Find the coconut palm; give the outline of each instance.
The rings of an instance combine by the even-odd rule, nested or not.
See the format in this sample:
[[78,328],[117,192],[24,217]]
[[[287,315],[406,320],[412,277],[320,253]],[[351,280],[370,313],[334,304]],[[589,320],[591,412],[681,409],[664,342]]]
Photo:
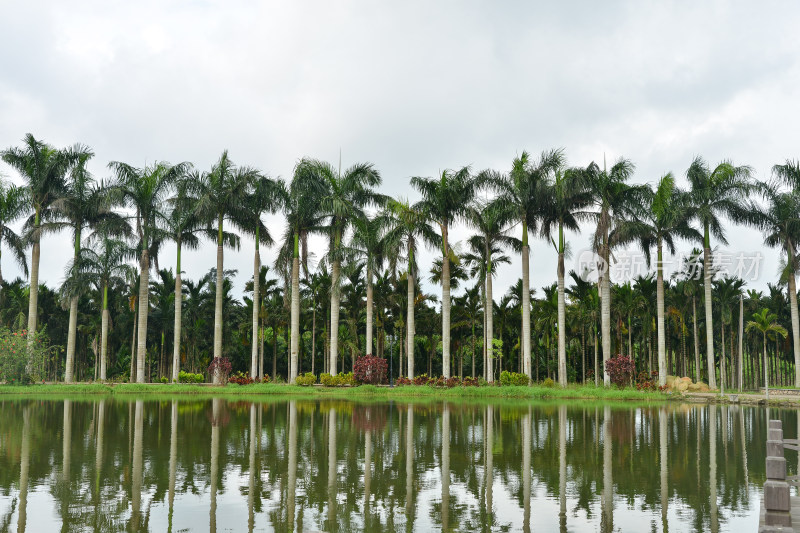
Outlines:
[[254,378],[258,375],[258,338],[260,305],[256,305],[260,301],[260,272],[261,268],[260,249],[261,244],[269,245],[273,244],[271,236],[261,218],[263,214],[272,213],[277,209],[282,198],[281,186],[273,180],[264,176],[258,176],[254,181],[252,191],[246,200],[250,218],[253,220],[255,249],[254,253],[253,302],[251,359],[250,375]]
[[514,211],[516,220],[521,224],[522,294],[521,308],[522,316],[522,343],[523,373],[531,377],[530,288],[530,250],[528,242],[530,231],[536,231],[541,214],[541,207],[545,198],[545,183],[548,175],[554,170],[564,165],[564,154],[562,149],[543,151],[538,160],[533,160],[526,150],[513,160],[511,170],[508,175],[494,175],[489,184],[498,190],[498,196],[504,204]]
[[769,398],[768,368],[767,357],[767,340],[768,336],[773,339],[779,337],[786,337],[787,333],[786,329],[776,321],[778,316],[763,307],[760,312],[753,313],[751,320],[746,323],[746,331],[756,331],[761,333],[763,338],[763,361],[765,376],[765,386],[767,401]]
[[152,260],[156,257],[157,245],[168,236],[162,227],[165,217],[163,206],[167,203],[173,184],[184,177],[190,168],[189,162],[172,165],[166,162],[158,162],[139,168],[117,161],[109,163],[109,167],[116,173],[116,181],[113,185],[123,204],[134,211],[136,250],[139,255],[139,282],[136,357],[136,380],[140,383],[145,382],[145,365],[149,303],[149,272]]
[[615,241],[622,245],[637,241],[644,255],[649,268],[651,264],[651,251],[654,246],[656,250],[657,286],[657,300],[656,304],[657,322],[657,354],[659,378],[659,385],[663,386],[666,382],[667,372],[663,260],[664,245],[671,255],[676,253],[675,238],[698,242],[703,239],[699,232],[690,225],[693,211],[689,195],[676,187],[673,175],[669,173],[660,178],[655,189],[648,189],[640,209],[634,218],[622,221],[616,230]]
[[385,258],[385,253],[382,226],[383,219],[377,216],[370,218],[357,218],[354,222],[354,232],[351,246],[356,255],[363,259],[366,267],[366,355],[371,356],[373,352],[373,316],[374,312],[373,283],[373,278],[376,272],[381,268]]
[[686,173],[691,187],[691,200],[694,207],[693,214],[702,228],[703,234],[704,295],[706,330],[706,340],[709,386],[716,389],[716,380],[714,360],[712,302],[711,291],[711,282],[713,275],[710,239],[712,235],[723,244],[727,244],[725,232],[719,217],[724,216],[735,223],[748,220],[748,211],[744,203],[753,186],[750,181],[751,168],[746,166],[734,166],[730,161],[723,161],[713,169],[699,156],[694,159]]
[[[229,157],[226,149],[208,172],[196,174],[191,181],[193,191],[197,198],[196,209],[199,218],[208,225],[209,236],[213,235],[216,241],[217,249],[216,284],[213,355],[214,359],[222,358],[224,271],[224,246],[239,249],[239,235],[224,230],[226,219],[234,228],[245,231],[252,226],[253,221],[248,218],[246,209],[241,208],[242,199],[247,198],[259,174],[257,170],[249,167],[237,167]],[[219,376],[215,373],[213,383],[219,383]],[[264,227],[263,238],[267,239],[269,235]]]
[[108,288],[114,284],[125,285],[127,279],[135,276],[135,271],[132,266],[126,263],[131,254],[130,247],[123,241],[112,238],[106,233],[101,237],[96,239],[98,243],[98,250],[87,248],[81,248],[78,264],[102,295],[101,340],[101,352],[99,380],[103,381],[107,379],[107,363],[108,333],[110,317],[108,306]]
[[367,218],[363,208],[379,203],[379,197],[372,190],[381,183],[380,173],[369,163],[357,163],[343,172],[326,162],[312,159],[304,159],[299,165],[302,173],[311,176],[310,180],[322,184],[325,192],[320,199],[321,214],[325,219],[325,225],[322,229],[329,242],[327,258],[331,266],[332,285],[331,292],[331,314],[329,358],[329,370],[331,374],[337,373],[339,323],[341,288],[341,265],[347,251],[344,240],[346,233],[355,220]]
[[[618,222],[632,217],[633,208],[640,205],[646,186],[631,186],[626,183],[633,174],[635,167],[630,160],[621,158],[609,169],[601,169],[594,161],[582,172],[586,187],[591,194],[597,210],[594,214],[597,223],[597,227],[593,237],[593,248],[599,256],[598,274],[600,287],[602,356],[604,364],[611,356],[611,323],[610,258],[610,254],[613,243],[609,236]],[[604,370],[604,385],[610,385],[610,375]]]
[[558,335],[558,381],[561,386],[567,386],[566,351],[565,268],[564,261],[568,249],[564,231],[579,231],[579,221],[587,219],[590,215],[586,209],[592,205],[592,192],[585,187],[579,170],[565,170],[559,166],[554,168],[546,187],[541,227],[541,234],[552,242],[558,256],[557,275]]
[[[101,228],[102,233],[120,236],[129,234],[130,230],[126,220],[112,210],[113,203],[109,188],[102,184],[97,184],[85,166],[94,154],[88,148],[76,147],[80,155],[69,176],[62,194],[53,203],[50,210],[42,218],[41,226],[43,233],[54,233],[64,228],[71,230],[74,247],[73,264],[77,270],[75,274],[79,280],[81,239],[84,230]],[[69,383],[73,379],[75,348],[77,333],[78,298],[88,289],[88,283],[71,284],[69,292],[69,327],[66,354],[65,382]]]
[[25,190],[30,209],[33,213],[26,223],[28,229],[26,239],[32,246],[30,273],[30,294],[28,306],[28,325],[27,330],[30,334],[28,344],[30,352],[38,322],[38,304],[40,247],[42,218],[50,208],[52,203],[64,192],[66,175],[81,155],[82,147],[59,150],[35,138],[29,133],[24,137],[22,148],[12,147],[0,152],[2,159],[19,173],[25,182]]
[[406,322],[407,334],[407,378],[414,379],[414,338],[415,328],[414,315],[415,293],[415,280],[418,274],[418,268],[416,260],[419,243],[426,243],[432,246],[436,245],[440,238],[428,221],[426,214],[404,200],[389,200],[385,210],[381,216],[386,229],[385,240],[386,249],[399,251],[389,258],[391,270],[395,270],[398,260],[402,259],[401,249],[405,251],[405,260],[407,267],[407,318]]
[[[8,247],[21,270],[28,276],[28,267],[25,252],[25,240],[13,230],[8,225],[26,214],[29,205],[25,189],[6,182],[0,178],[0,256],[2,252],[2,245]],[[4,300],[2,271],[0,267],[0,306]]]
[[798,269],[798,262],[795,249],[800,242],[800,162],[787,161],[784,165],[774,165],[773,172],[777,177],[795,188],[792,192],[781,192],[775,183],[761,187],[767,205],[761,207],[752,203],[749,210],[756,218],[756,224],[765,234],[764,244],[770,247],[780,247],[786,254],[786,266],[782,276],[786,278],[789,293],[793,349],[795,364],[795,386],[800,386],[800,319],[798,315],[796,276]]
[[[476,251],[480,250],[481,260],[485,264],[486,328],[486,346],[492,346],[494,337],[493,324],[493,293],[492,280],[495,274],[493,260],[493,254],[502,252],[503,248],[507,247],[517,251],[521,251],[522,243],[519,239],[506,235],[510,225],[514,222],[515,214],[500,197],[495,200],[487,203],[477,202],[469,207],[466,217],[468,224],[479,232],[468,239],[470,247]],[[490,355],[486,369],[486,380],[490,382],[494,381],[492,360]]]
[[437,178],[411,177],[411,185],[420,192],[422,199],[415,207],[425,213],[433,223],[438,225],[441,237],[440,246],[442,257],[442,361],[444,378],[449,378],[451,373],[450,364],[450,316],[451,312],[450,281],[450,253],[449,232],[451,224],[464,219],[467,215],[469,206],[476,194],[478,183],[472,176],[469,166],[456,170],[444,170]]
[[[302,161],[296,165],[293,178],[288,188],[283,186],[279,187],[276,192],[279,196],[287,221],[281,248],[275,263],[275,269],[279,272],[289,271],[289,281],[287,290],[290,286],[290,341],[288,362],[289,368],[287,378],[290,383],[297,377],[300,330],[300,270],[301,264],[307,273],[307,239],[310,232],[322,225],[323,219],[320,208],[320,198],[325,192],[325,185],[316,174],[307,171],[307,167]],[[273,378],[275,373],[274,366],[275,362],[273,357]],[[286,290],[283,297],[287,297]]]

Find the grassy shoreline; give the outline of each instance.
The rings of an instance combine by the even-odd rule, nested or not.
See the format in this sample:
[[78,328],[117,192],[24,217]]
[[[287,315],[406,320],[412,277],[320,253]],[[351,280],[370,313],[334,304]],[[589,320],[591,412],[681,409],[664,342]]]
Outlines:
[[628,401],[669,401],[680,397],[658,392],[645,392],[630,388],[622,389],[599,387],[591,385],[572,385],[565,388],[535,385],[529,386],[502,386],[437,388],[426,386],[377,387],[373,386],[347,387],[306,387],[294,385],[268,384],[212,386],[189,384],[94,384],[39,384],[26,386],[12,385],[0,385],[0,396],[9,395],[181,395],[235,397],[244,396],[298,396],[328,398],[377,398],[396,399],[427,397],[453,398],[544,399],[566,399]]

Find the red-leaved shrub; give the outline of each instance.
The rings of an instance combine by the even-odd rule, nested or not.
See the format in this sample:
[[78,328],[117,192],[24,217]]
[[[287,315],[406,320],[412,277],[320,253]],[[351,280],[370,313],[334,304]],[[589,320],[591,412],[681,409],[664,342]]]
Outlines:
[[371,385],[384,384],[387,382],[387,363],[386,359],[369,355],[356,358],[353,367],[353,374],[356,381],[361,384],[373,384]]
[[631,384],[632,379],[635,369],[635,364],[631,358],[622,355],[618,355],[607,360],[604,364],[604,369],[609,375],[612,382],[620,388],[623,388],[627,385]]

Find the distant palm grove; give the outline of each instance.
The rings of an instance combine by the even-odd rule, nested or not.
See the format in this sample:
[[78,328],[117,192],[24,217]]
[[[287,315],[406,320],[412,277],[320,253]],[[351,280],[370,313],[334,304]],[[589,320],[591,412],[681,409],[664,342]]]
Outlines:
[[[392,376],[479,376],[491,383],[505,370],[523,373],[535,381],[610,383],[602,362],[618,354],[632,357],[638,373],[689,376],[714,388],[753,388],[768,383],[800,386],[800,345],[796,279],[796,243],[800,241],[800,164],[790,160],[775,166],[769,181],[758,181],[749,168],[724,161],[714,166],[699,157],[687,163],[688,190],[679,189],[672,174],[659,177],[652,186],[633,184],[634,163],[624,158],[609,166],[568,167],[563,149],[546,151],[535,157],[524,151],[503,170],[448,169],[432,177],[411,177],[414,199],[388,197],[380,192],[381,174],[371,163],[345,168],[307,157],[298,161],[290,180],[272,179],[258,169],[235,163],[225,151],[210,169],[158,161],[140,168],[123,162],[110,162],[108,178],[97,181],[86,168],[94,153],[84,145],[58,149],[28,134],[19,146],[2,150],[2,160],[18,174],[21,187],[0,181],[0,252],[11,252],[28,279],[0,280],[0,319],[5,337],[26,337],[27,373],[39,380],[177,381],[179,370],[204,373],[214,358],[228,358],[235,371],[293,381],[299,374],[348,371],[362,354],[391,359]],[[746,289],[744,279],[715,272],[712,249],[726,242],[726,225],[746,225],[763,231],[764,245],[781,250],[783,266],[766,294]],[[225,249],[240,249],[243,235],[252,237],[253,266],[242,302],[231,294],[233,271],[225,270]],[[567,234],[590,228],[597,265],[597,281],[564,266],[570,253]],[[654,273],[615,285],[605,265],[615,264],[615,249],[638,247]],[[541,268],[529,248],[532,239],[545,239],[558,259],[552,286],[530,288],[530,270]],[[199,279],[182,279],[181,251],[200,248],[216,251],[216,267]],[[700,265],[697,276],[665,276],[663,254],[682,251]],[[519,278],[506,294],[494,294],[492,284],[499,264],[521,257]],[[56,257],[39,243],[45,233],[69,237],[75,248],[71,258]],[[64,262],[65,276],[59,288],[39,283],[40,261]],[[323,237],[326,247],[315,267],[307,247],[312,236]],[[174,264],[159,263],[159,253],[168,241],[178,247]],[[450,238],[454,223],[472,228],[474,234],[459,244]],[[278,247],[275,264],[261,265],[262,247]],[[423,246],[438,252],[433,265],[418,264]],[[262,221],[268,214],[280,214],[286,222],[276,230]],[[427,295],[419,285],[427,277],[442,290]],[[32,357],[44,345],[44,357]]]

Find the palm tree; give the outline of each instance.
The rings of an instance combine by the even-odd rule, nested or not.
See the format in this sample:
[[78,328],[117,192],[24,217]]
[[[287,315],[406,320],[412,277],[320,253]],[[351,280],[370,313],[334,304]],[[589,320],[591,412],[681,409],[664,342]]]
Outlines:
[[108,290],[111,285],[117,284],[124,285],[129,277],[135,277],[135,271],[126,261],[131,254],[131,250],[125,242],[111,238],[108,234],[104,234],[99,240],[99,252],[89,248],[81,248],[80,253],[79,267],[86,273],[102,295],[101,342],[101,354],[99,379],[103,381],[107,379],[107,354],[110,313],[108,307]]
[[[87,148],[77,146],[75,152],[81,154],[71,171],[62,195],[53,202],[52,207],[42,221],[42,229],[43,233],[54,232],[66,227],[71,230],[74,246],[73,262],[78,272],[81,270],[80,263],[81,238],[84,230],[100,228],[103,233],[114,235],[126,235],[131,233],[127,223],[120,215],[112,211],[112,199],[108,187],[96,183],[85,166],[94,154]],[[70,289],[69,327],[66,354],[65,382],[69,383],[73,379],[75,348],[77,334],[78,302],[80,296],[86,291],[87,285],[80,283]]]
[[724,161],[712,170],[704,160],[698,156],[694,160],[687,171],[687,175],[691,188],[691,200],[694,207],[694,216],[702,227],[703,231],[704,298],[706,327],[706,336],[709,388],[716,389],[716,377],[714,359],[711,283],[713,272],[710,237],[712,233],[722,244],[727,244],[720,216],[724,216],[734,222],[746,221],[749,214],[744,202],[752,188],[750,181],[751,168],[746,166],[734,166],[730,161]]
[[565,231],[579,231],[579,221],[589,218],[589,213],[584,210],[592,204],[592,193],[585,187],[578,170],[565,170],[560,167],[554,167],[551,180],[547,185],[544,203],[541,232],[543,236],[550,240],[558,255],[557,277],[558,333],[558,381],[562,387],[567,385],[566,352],[565,268],[564,261],[567,250]]
[[[493,306],[492,279],[495,274],[493,267],[493,253],[502,253],[503,247],[509,247],[516,251],[521,250],[521,240],[505,235],[514,219],[514,213],[502,199],[499,198],[486,204],[479,202],[469,208],[467,215],[468,224],[478,230],[478,234],[470,237],[469,242],[471,248],[480,253],[481,261],[485,264],[486,326],[486,345],[492,347],[494,338],[493,325]],[[494,381],[492,359],[490,349],[486,369],[486,380],[490,382]]]
[[727,367],[725,351],[725,327],[726,323],[731,323],[733,316],[731,306],[738,302],[742,293],[744,286],[744,282],[741,278],[725,277],[719,280],[715,280],[714,287],[716,294],[716,298],[720,306],[720,324],[721,340],[720,345],[721,351],[720,364],[721,392],[724,393],[726,383]]
[[443,376],[448,379],[451,373],[450,364],[450,320],[451,308],[450,285],[450,255],[449,230],[451,225],[467,216],[467,209],[476,193],[478,182],[473,178],[468,166],[457,171],[445,170],[436,178],[411,177],[411,185],[420,192],[422,199],[415,207],[421,211],[433,222],[439,226],[441,236],[442,272],[442,356]]
[[369,163],[357,163],[343,172],[326,162],[310,159],[305,159],[300,163],[301,173],[311,176],[310,180],[322,184],[325,191],[320,200],[321,215],[327,220],[323,231],[329,240],[328,261],[331,266],[332,285],[331,290],[330,342],[329,355],[330,362],[329,369],[331,374],[337,373],[340,302],[341,294],[341,267],[346,251],[344,240],[346,232],[355,220],[367,218],[363,210],[367,205],[377,204],[379,197],[371,190],[381,184],[380,173]]
[[407,274],[407,318],[406,322],[407,332],[407,378],[414,379],[414,341],[415,325],[414,320],[415,282],[418,272],[416,257],[419,240],[433,246],[440,239],[428,221],[427,215],[404,200],[389,200],[386,210],[382,215],[386,229],[385,240],[386,249],[399,251],[389,259],[392,271],[396,268],[397,261],[401,258],[400,250],[405,250],[406,254]]
[[786,329],[776,322],[777,316],[766,308],[762,308],[761,312],[757,312],[752,315],[752,320],[748,321],[746,328],[748,332],[753,330],[762,333],[763,341],[763,360],[764,364],[766,397],[769,401],[768,365],[767,360],[767,337],[773,338],[782,337],[786,337],[787,333]]
[[375,274],[382,266],[384,259],[384,242],[382,232],[382,218],[376,216],[371,218],[359,218],[354,221],[355,229],[351,246],[354,252],[364,260],[366,269],[366,355],[371,356],[373,352],[373,315],[374,311],[373,294],[373,278]]
[[291,302],[290,307],[290,325],[289,370],[287,379],[291,384],[297,376],[300,332],[300,265],[307,273],[307,238],[310,232],[322,225],[323,218],[320,212],[320,197],[325,193],[325,184],[313,173],[307,171],[307,167],[301,162],[296,165],[293,178],[288,188],[279,186],[277,192],[287,220],[282,246],[275,263],[276,272],[290,271]]
[[270,178],[263,176],[259,176],[254,180],[252,192],[248,199],[247,206],[255,228],[254,234],[255,248],[254,254],[253,301],[251,364],[250,376],[254,378],[258,375],[258,340],[260,303],[260,273],[261,269],[260,244],[269,245],[273,244],[271,236],[261,220],[262,214],[275,212],[282,197],[280,185]]
[[622,222],[618,227],[616,233],[616,241],[623,245],[637,240],[649,267],[651,263],[651,249],[656,247],[657,288],[657,352],[659,379],[659,385],[665,385],[667,373],[663,261],[663,251],[665,244],[670,254],[676,254],[675,237],[691,241],[700,241],[703,236],[689,224],[693,213],[690,199],[687,193],[677,188],[672,174],[668,173],[660,178],[654,190],[648,189],[640,210],[635,217]]
[[[631,217],[631,211],[640,204],[645,187],[629,186],[627,182],[633,174],[635,167],[630,160],[621,158],[609,169],[600,169],[596,163],[591,163],[582,173],[597,209],[594,217],[598,223],[593,239],[593,248],[600,255],[598,269],[600,287],[602,355],[604,364],[611,356],[611,323],[610,258],[610,253],[613,243],[610,238],[611,233],[617,223]],[[610,385],[610,375],[604,370],[604,385]]]
[[28,311],[29,352],[32,353],[34,336],[37,328],[38,316],[39,267],[40,255],[41,225],[42,219],[53,203],[64,192],[66,175],[78,159],[82,148],[59,150],[35,138],[29,133],[23,138],[23,148],[12,147],[0,152],[3,161],[16,169],[26,183],[25,188],[27,199],[30,203],[30,210],[34,213],[25,225],[29,228],[26,239],[32,246],[30,273],[30,292]]
[[[200,219],[208,225],[209,236],[215,235],[217,247],[216,286],[213,359],[222,358],[223,320],[224,267],[223,246],[239,249],[239,235],[223,230],[226,218],[236,229],[245,230],[250,227],[253,221],[248,219],[247,210],[241,208],[242,199],[247,198],[255,181],[259,176],[258,170],[248,167],[237,167],[229,157],[226,149],[209,171],[196,175],[191,183],[197,198],[196,210]],[[219,383],[219,376],[215,373],[213,383]],[[261,238],[269,238],[264,227],[265,235]],[[216,232],[211,230],[216,224]]]
[[526,151],[513,160],[511,172],[505,176],[495,175],[489,184],[498,189],[500,200],[515,212],[515,218],[521,224],[522,260],[522,344],[523,372],[530,378],[532,374],[531,361],[530,302],[529,231],[536,231],[541,214],[541,208],[544,197],[545,183],[550,172],[564,165],[564,156],[562,148],[543,152],[537,161],[533,161]]
[[[28,267],[25,255],[25,240],[7,225],[25,215],[29,204],[26,195],[25,189],[6,182],[0,178],[0,256],[2,252],[2,245],[7,246],[10,250],[19,266],[27,277]],[[0,307],[4,303],[2,270],[0,268]]]
[[783,165],[774,165],[773,172],[779,179],[793,187],[793,192],[780,192],[774,183],[761,189],[768,204],[762,209],[752,203],[748,211],[756,215],[756,224],[765,234],[764,244],[771,247],[781,247],[787,255],[785,270],[783,274],[788,282],[794,359],[795,359],[795,386],[800,386],[800,319],[798,312],[796,277],[798,269],[796,247],[800,241],[800,162],[788,161]]
[[172,165],[166,162],[156,162],[148,166],[137,168],[125,163],[115,162],[109,163],[109,167],[116,173],[116,182],[114,186],[124,205],[134,210],[134,216],[136,231],[136,249],[139,256],[139,282],[136,359],[136,380],[140,383],[145,382],[145,365],[149,300],[149,271],[159,242],[166,238],[166,233],[161,227],[165,217],[162,209],[168,199],[173,184],[184,177],[190,168],[189,162]]

